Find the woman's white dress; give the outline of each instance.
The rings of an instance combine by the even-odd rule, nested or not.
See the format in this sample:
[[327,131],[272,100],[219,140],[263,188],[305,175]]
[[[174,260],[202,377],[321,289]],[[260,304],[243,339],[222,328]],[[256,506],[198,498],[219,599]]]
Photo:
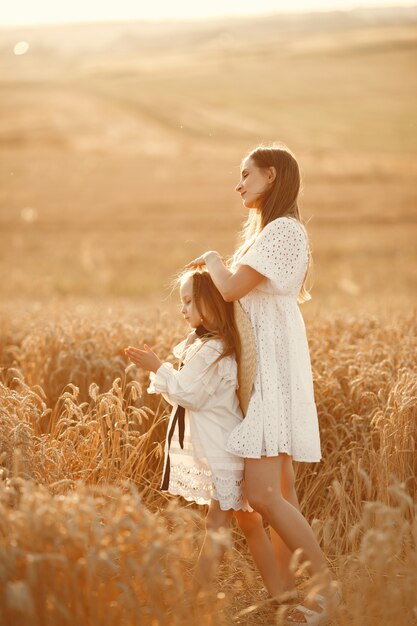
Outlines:
[[257,348],[257,368],[253,391],[245,419],[231,432],[227,445],[228,450],[245,458],[259,458],[263,456],[275,456],[281,452],[289,453],[295,461],[315,462],[321,460],[320,438],[314,394],[310,357],[304,322],[297,301],[308,263],[308,240],[304,228],[295,218],[281,217],[272,221],[263,229],[247,252],[241,257],[232,269],[241,264],[250,266],[266,277],[259,285],[239,301],[250,318],[254,331]]
[[165,445],[164,476],[169,452],[170,470],[168,492],[199,504],[209,504],[211,499],[219,500],[220,509],[252,510],[243,494],[244,459],[226,449],[226,443],[232,430],[241,423],[243,417],[236,394],[237,384],[237,365],[234,356],[227,356],[216,362],[223,349],[221,341],[213,338],[203,341],[198,337],[184,352],[186,340],[175,346],[172,353],[184,363],[178,371],[168,362],[163,363],[156,373],[151,372],[148,393],[160,393],[173,406],[167,429],[169,434],[178,404],[185,408],[185,426],[183,450],[180,446],[177,426],[174,431],[170,446],[167,439]]

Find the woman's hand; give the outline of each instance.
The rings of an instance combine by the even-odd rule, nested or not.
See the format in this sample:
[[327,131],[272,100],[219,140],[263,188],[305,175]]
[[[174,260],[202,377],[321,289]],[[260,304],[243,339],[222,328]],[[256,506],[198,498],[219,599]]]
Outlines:
[[150,371],[156,372],[162,364],[162,362],[155,353],[151,350],[147,344],[144,344],[144,350],[130,346],[125,349],[125,353],[135,365],[143,369]]
[[215,257],[220,257],[219,253],[215,251],[207,251],[202,255],[196,258],[189,263],[184,267],[188,268],[192,268],[199,267],[205,265],[210,258]]

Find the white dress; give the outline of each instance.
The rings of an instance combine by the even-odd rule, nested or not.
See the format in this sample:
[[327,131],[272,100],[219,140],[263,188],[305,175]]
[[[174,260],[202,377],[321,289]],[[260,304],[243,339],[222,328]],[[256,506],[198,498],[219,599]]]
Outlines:
[[174,347],[173,354],[183,362],[182,369],[177,370],[168,362],[163,363],[156,373],[151,372],[148,393],[160,393],[173,406],[167,429],[169,434],[178,405],[185,408],[185,427],[183,448],[180,447],[178,425],[175,429],[170,445],[167,438],[165,445],[164,476],[169,452],[170,470],[168,492],[199,504],[209,504],[211,499],[218,500],[221,510],[252,510],[243,494],[244,459],[226,449],[226,443],[231,432],[243,419],[236,393],[237,385],[237,366],[234,356],[227,356],[215,363],[223,348],[220,340],[213,338],[203,341],[198,337],[184,352],[186,340]]
[[304,228],[295,218],[281,217],[272,221],[263,229],[247,252],[238,260],[234,268],[241,264],[250,266],[266,277],[259,285],[239,301],[250,318],[254,331],[257,348],[257,368],[253,391],[245,419],[232,431],[227,444],[228,450],[245,458],[259,458],[263,456],[275,456],[282,452],[290,454],[295,461],[318,462],[321,458],[320,439],[317,412],[315,402],[310,357],[304,322],[297,301],[308,263],[308,241]]

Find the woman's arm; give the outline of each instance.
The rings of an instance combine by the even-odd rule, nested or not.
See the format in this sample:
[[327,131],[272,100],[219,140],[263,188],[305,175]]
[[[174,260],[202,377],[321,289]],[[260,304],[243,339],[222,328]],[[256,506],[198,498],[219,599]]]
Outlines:
[[265,277],[265,276],[247,265],[239,265],[235,272],[231,272],[224,264],[218,252],[210,251],[197,258],[187,265],[187,267],[196,267],[205,265],[213,280],[224,300],[228,302],[238,300],[254,289]]

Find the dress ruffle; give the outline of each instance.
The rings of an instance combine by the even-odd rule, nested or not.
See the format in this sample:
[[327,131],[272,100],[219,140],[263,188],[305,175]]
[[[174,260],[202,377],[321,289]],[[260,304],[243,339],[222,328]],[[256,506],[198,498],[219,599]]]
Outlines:
[[180,359],[183,355],[185,349],[186,341],[187,343],[187,338],[174,346],[172,350],[173,355],[177,358]]
[[168,362],[164,362],[156,372],[149,372],[150,383],[147,389],[147,394],[154,394],[161,393],[155,389],[155,384],[157,377],[161,377],[165,380],[167,379],[167,375],[169,376],[171,371],[175,369],[173,365]]
[[218,364],[219,375],[226,381],[235,384],[235,388],[238,389],[238,376],[237,365],[236,361],[234,357],[226,356],[221,359]]
[[[234,383],[238,389],[237,364],[234,356],[228,355],[217,361],[218,373],[222,379],[228,382]],[[223,347],[220,340],[211,340],[207,342],[207,346],[203,346],[198,350],[202,357],[208,365],[216,360],[223,352]]]
[[176,464],[171,469],[169,485],[169,494],[182,496],[185,500],[195,502],[200,505],[209,504],[212,499],[218,500],[221,510],[230,510],[228,509],[249,511],[253,510],[242,493],[243,479],[242,471],[223,470],[221,476],[217,473],[214,477],[209,469],[205,470],[195,466],[188,467],[182,464]]

